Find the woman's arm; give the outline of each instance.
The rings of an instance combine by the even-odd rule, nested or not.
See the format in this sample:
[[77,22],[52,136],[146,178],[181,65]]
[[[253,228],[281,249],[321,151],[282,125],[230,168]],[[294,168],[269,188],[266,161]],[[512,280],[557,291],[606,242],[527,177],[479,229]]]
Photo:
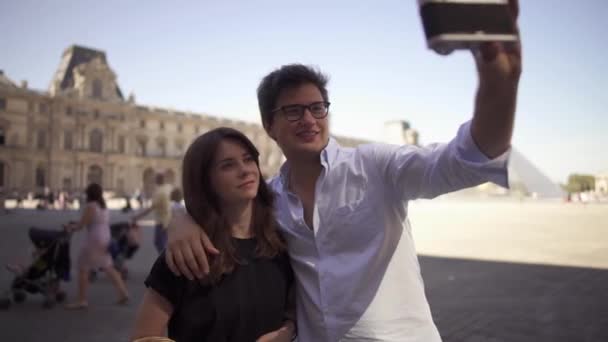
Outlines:
[[287,301],[284,315],[285,319],[282,326],[278,329],[264,335],[259,338],[256,342],[289,342],[294,340],[297,335],[296,319],[295,296],[295,287],[292,283],[288,291]]
[[91,223],[94,215],[94,207],[91,205],[86,205],[83,211],[83,213],[79,221],[75,223],[70,224],[69,227],[70,230],[73,231],[79,230],[85,227]]
[[262,336],[255,341],[257,342],[290,342],[294,340],[296,335],[295,331],[296,327],[294,322],[290,320],[286,320],[282,326],[282,327],[277,330],[273,331]]
[[173,307],[167,300],[154,290],[148,287],[145,292],[143,301],[136,317],[134,330],[131,337],[131,341],[142,337],[159,336],[166,336],[166,327],[173,311]]

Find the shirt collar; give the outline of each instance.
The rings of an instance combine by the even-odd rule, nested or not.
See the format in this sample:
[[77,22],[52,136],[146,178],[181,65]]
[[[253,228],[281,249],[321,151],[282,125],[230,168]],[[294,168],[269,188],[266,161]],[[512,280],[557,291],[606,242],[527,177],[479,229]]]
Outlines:
[[[322,151],[321,150],[320,159],[321,163],[324,168],[329,169],[336,158],[339,152],[340,146],[336,140],[332,137],[330,137],[328,143]],[[282,188],[287,191],[289,182],[288,180],[289,170],[289,164],[286,160],[280,168],[279,175],[281,182]]]
[[330,168],[330,167],[336,159],[339,152],[340,146],[338,142],[332,137],[330,137],[328,143],[321,153],[321,161],[322,165],[326,168]]

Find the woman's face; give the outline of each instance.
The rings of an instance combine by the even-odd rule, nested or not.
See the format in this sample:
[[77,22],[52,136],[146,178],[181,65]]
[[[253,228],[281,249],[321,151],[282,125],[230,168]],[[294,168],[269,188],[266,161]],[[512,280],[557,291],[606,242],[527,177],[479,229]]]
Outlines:
[[236,141],[228,139],[224,139],[219,145],[210,170],[211,185],[219,198],[222,205],[231,205],[238,204],[252,200],[256,197],[259,185],[259,170],[254,158],[243,145]]

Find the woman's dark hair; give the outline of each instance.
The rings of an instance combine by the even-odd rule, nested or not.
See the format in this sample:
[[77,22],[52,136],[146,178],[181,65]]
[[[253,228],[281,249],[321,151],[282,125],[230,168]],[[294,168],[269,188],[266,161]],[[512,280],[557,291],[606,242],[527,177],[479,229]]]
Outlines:
[[319,89],[324,101],[329,101],[327,87],[328,77],[312,67],[301,64],[291,64],[285,65],[265,76],[260,83],[257,90],[258,103],[262,121],[264,128],[268,130],[273,121],[276,102],[281,92],[286,89],[299,87],[305,84],[313,84]]
[[[182,187],[187,211],[194,220],[206,233],[216,248],[223,252],[210,260],[210,275],[203,281],[209,283],[215,283],[225,274],[232,272],[239,261],[231,237],[231,231],[228,226],[227,220],[220,204],[219,198],[213,189],[210,178],[211,168],[220,143],[226,140],[230,140],[243,146],[254,159],[259,171],[259,153],[251,141],[243,133],[231,128],[221,127],[210,131],[198,137],[189,147],[184,156],[182,168]],[[273,212],[274,198],[260,172],[259,186],[257,195],[254,200],[252,215],[252,230],[257,240],[256,256],[272,258],[285,249],[285,245],[277,231],[277,226]]]
[[106,208],[106,204],[104,199],[103,198],[103,191],[100,185],[96,183],[90,183],[85,190],[86,198],[86,202],[97,202],[101,208]]

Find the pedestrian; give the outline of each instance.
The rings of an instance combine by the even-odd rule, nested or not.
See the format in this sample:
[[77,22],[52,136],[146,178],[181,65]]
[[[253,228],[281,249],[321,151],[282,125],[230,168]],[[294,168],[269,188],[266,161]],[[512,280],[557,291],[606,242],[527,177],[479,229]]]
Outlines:
[[82,210],[82,215],[79,221],[70,223],[66,226],[66,230],[73,232],[86,228],[86,237],[79,254],[77,263],[78,273],[78,287],[77,300],[66,305],[66,309],[87,309],[88,303],[89,271],[101,268],[109,277],[118,293],[118,299],[117,304],[127,304],[129,299],[128,291],[124,282],[119,272],[115,269],[109,249],[111,239],[111,235],[109,223],[109,211],[103,198],[103,192],[100,184],[92,183],[85,189],[86,199],[86,204]]
[[165,178],[162,173],[158,173],[155,178],[156,188],[152,200],[151,206],[132,217],[131,221],[134,223],[151,212],[154,212],[155,217],[154,244],[157,251],[159,253],[165,248],[167,237],[166,231],[171,215],[171,207],[170,194],[173,187],[169,184],[165,183]]

